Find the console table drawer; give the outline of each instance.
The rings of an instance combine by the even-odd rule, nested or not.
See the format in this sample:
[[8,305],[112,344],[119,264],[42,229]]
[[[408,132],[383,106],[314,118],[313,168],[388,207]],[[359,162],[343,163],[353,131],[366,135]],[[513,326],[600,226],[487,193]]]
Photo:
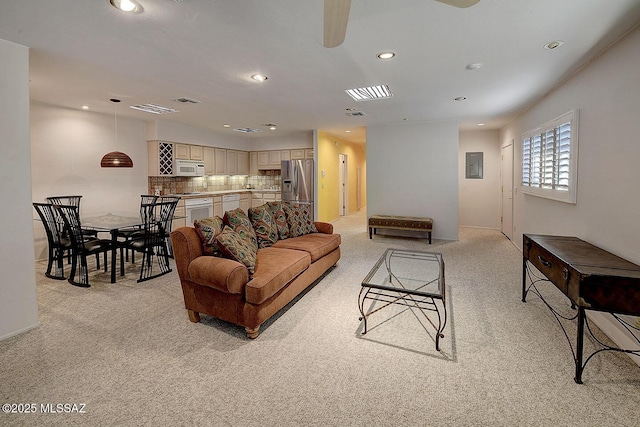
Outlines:
[[571,277],[570,271],[566,265],[555,256],[538,245],[532,244],[528,249],[528,254],[527,258],[531,264],[532,264],[566,295],[568,294],[568,284]]

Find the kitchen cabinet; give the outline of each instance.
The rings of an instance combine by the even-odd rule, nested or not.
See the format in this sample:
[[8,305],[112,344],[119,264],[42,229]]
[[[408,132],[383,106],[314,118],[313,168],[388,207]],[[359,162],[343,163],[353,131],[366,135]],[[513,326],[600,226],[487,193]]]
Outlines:
[[203,147],[203,154],[205,169],[205,175],[215,175],[215,149],[212,147]]
[[231,175],[236,175],[238,172],[238,151],[226,149],[226,174]]
[[222,196],[214,196],[213,199],[213,215],[222,218],[224,214],[223,210],[222,209]]
[[194,160],[203,160],[203,146],[185,144],[175,143],[175,159]]
[[263,200],[262,193],[257,193],[253,192],[251,198],[251,207],[255,207],[253,208],[260,206],[264,203]]
[[268,191],[270,192],[262,191],[252,191],[251,198],[251,206],[256,207],[260,206],[267,202],[280,201],[281,199],[281,194],[278,192]]
[[227,150],[219,148],[214,148],[215,162],[215,169],[214,173],[219,175],[227,173],[226,171],[227,161]]
[[281,160],[290,160],[291,156],[290,150],[271,150],[269,151],[259,151],[257,154],[257,164],[259,170],[268,170],[281,169]]
[[174,214],[175,217],[181,217],[183,218],[174,219],[172,222],[172,231],[180,227],[186,227],[186,216],[185,203],[184,199],[181,199],[176,206]]
[[313,159],[314,157],[314,150],[312,149],[305,149],[305,159]]
[[280,153],[281,153],[280,160],[282,161],[286,161],[291,160],[291,151],[289,150],[281,150]]
[[239,207],[245,212],[247,212],[250,206],[251,201],[250,200],[250,194],[248,193],[241,193],[240,196],[240,200]]
[[257,153],[257,164],[260,170],[261,169],[268,169],[269,163],[269,152],[267,151],[261,151]]
[[305,158],[305,149],[293,149],[289,152],[291,152],[291,160],[304,160]]
[[281,151],[270,151],[269,154],[269,165],[273,167],[277,166],[278,169],[281,168],[281,159],[282,161]]
[[259,174],[258,169],[258,152],[252,151],[249,156],[250,157],[249,166],[249,175],[254,176],[258,175]]
[[249,162],[249,153],[245,151],[238,151],[237,154],[237,174],[240,175],[249,175],[249,171],[250,167]]
[[158,141],[148,141],[148,176],[173,176],[174,144],[170,142]]

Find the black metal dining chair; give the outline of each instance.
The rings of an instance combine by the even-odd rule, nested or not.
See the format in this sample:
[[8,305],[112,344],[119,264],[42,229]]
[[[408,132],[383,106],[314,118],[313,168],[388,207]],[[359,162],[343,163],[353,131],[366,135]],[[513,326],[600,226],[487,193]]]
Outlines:
[[[124,250],[128,242],[144,236],[144,230],[142,225],[123,229],[119,229],[116,236],[125,240],[120,247],[120,257],[124,256],[126,261],[129,262],[129,249]],[[140,219],[144,218],[143,206],[156,202],[159,196],[151,195],[141,195],[140,210]],[[131,262],[135,263],[135,251],[132,250],[131,258]]]
[[75,286],[84,287],[90,287],[88,274],[87,255],[96,255],[96,260],[97,268],[100,269],[99,260],[99,254],[104,252],[104,270],[106,273],[108,264],[107,259],[107,252],[111,251],[112,247],[112,240],[104,239],[95,239],[87,240],[83,235],[77,206],[65,205],[53,205],[53,209],[57,211],[64,221],[65,227],[68,231],[71,244],[71,248],[72,264],[68,282]]
[[[44,227],[48,242],[48,261],[47,268],[45,275],[50,278],[58,280],[65,280],[63,260],[66,253],[71,253],[71,240],[67,237],[63,237],[64,224],[60,224],[57,220],[59,216],[54,212],[53,205],[49,203],[32,203]],[[52,268],[54,271],[52,274]]]
[[[50,203],[56,205],[69,205],[78,207],[78,213],[80,210],[80,203],[83,196],[81,195],[75,195],[71,196],[50,196],[45,198]],[[83,236],[97,237],[97,231],[89,229],[83,229],[82,232]],[[58,222],[62,223],[62,218],[58,218]]]
[[[166,231],[173,217],[179,198],[169,201],[161,201],[154,203],[145,204],[141,206],[143,212],[144,226],[143,234],[121,244],[125,250],[130,249],[134,251],[141,252],[143,256],[138,282],[140,282],[164,275],[172,271],[169,264],[169,254],[166,237],[167,235]],[[124,261],[121,255],[121,270],[124,270]]]

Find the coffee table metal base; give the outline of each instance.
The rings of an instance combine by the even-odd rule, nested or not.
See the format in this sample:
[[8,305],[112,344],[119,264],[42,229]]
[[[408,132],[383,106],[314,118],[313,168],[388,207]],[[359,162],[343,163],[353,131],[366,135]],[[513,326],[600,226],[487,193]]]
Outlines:
[[[362,334],[367,334],[367,318],[373,314],[391,305],[398,305],[416,309],[423,315],[436,331],[435,339],[436,351],[440,350],[440,339],[445,337],[443,333],[447,320],[444,275],[444,262],[440,253],[397,250],[399,249],[387,249],[375,266],[363,281],[358,300],[360,315],[359,320],[364,322]],[[431,268],[425,269],[424,280],[416,282],[415,277],[406,281],[396,269],[402,269],[398,267],[394,268],[393,258],[402,258],[403,262],[418,263],[434,263]],[[384,303],[378,307],[374,304],[369,312],[365,313],[365,304],[367,300]],[[435,311],[437,318],[436,323],[426,313]],[[378,280],[383,276],[385,280]]]

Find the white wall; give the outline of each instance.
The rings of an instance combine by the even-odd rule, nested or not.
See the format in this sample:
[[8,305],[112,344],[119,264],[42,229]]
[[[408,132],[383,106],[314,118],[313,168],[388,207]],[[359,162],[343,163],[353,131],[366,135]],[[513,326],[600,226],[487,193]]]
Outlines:
[[[505,143],[515,138],[514,159],[521,159],[520,134],[575,108],[580,110],[577,204],[573,205],[544,199],[518,192],[514,198],[514,241],[521,247],[522,233],[573,235],[640,265],[640,199],[638,191],[640,180],[640,87],[640,27],[611,48],[591,64],[501,131],[501,141]],[[517,184],[521,176],[521,165],[517,160],[514,166],[514,179]],[[607,334],[614,339],[622,332],[605,326]],[[594,312],[594,318],[604,316]]]
[[[123,211],[135,211],[139,210],[140,194],[148,194],[147,161],[147,143],[145,139],[145,125],[143,121],[118,117],[118,138],[116,142],[114,116],[87,111],[67,109],[43,104],[33,103],[31,107],[31,154],[33,201],[44,201],[45,197],[52,195],[82,195],[81,214]],[[100,168],[100,161],[103,155],[111,151],[122,151],[132,157],[134,168]],[[36,223],[36,258],[46,258],[47,241],[41,224]]]
[[[464,226],[500,229],[501,203],[501,150],[498,130],[479,130],[475,131],[461,131],[459,138],[459,161],[458,165],[459,175],[459,225]],[[465,172],[466,152],[483,152],[483,179],[465,179]]]
[[210,130],[182,124],[159,120],[146,122],[146,127],[145,134],[146,140],[160,140],[190,144],[234,149],[248,151],[248,139],[244,134],[231,135],[224,133],[218,133]]
[[0,234],[2,238],[0,249],[0,269],[2,276],[0,283],[0,340],[17,334],[37,326],[38,320],[33,241],[33,218],[34,212],[31,203],[31,193],[29,129],[29,52],[27,47],[0,40],[0,120],[2,156],[0,156],[0,193],[4,202],[0,211]]
[[367,198],[367,215],[382,214],[431,217],[434,221],[433,238],[452,240],[458,240],[458,124],[455,120],[425,123],[409,123],[397,125],[367,127],[367,174],[366,178]]

